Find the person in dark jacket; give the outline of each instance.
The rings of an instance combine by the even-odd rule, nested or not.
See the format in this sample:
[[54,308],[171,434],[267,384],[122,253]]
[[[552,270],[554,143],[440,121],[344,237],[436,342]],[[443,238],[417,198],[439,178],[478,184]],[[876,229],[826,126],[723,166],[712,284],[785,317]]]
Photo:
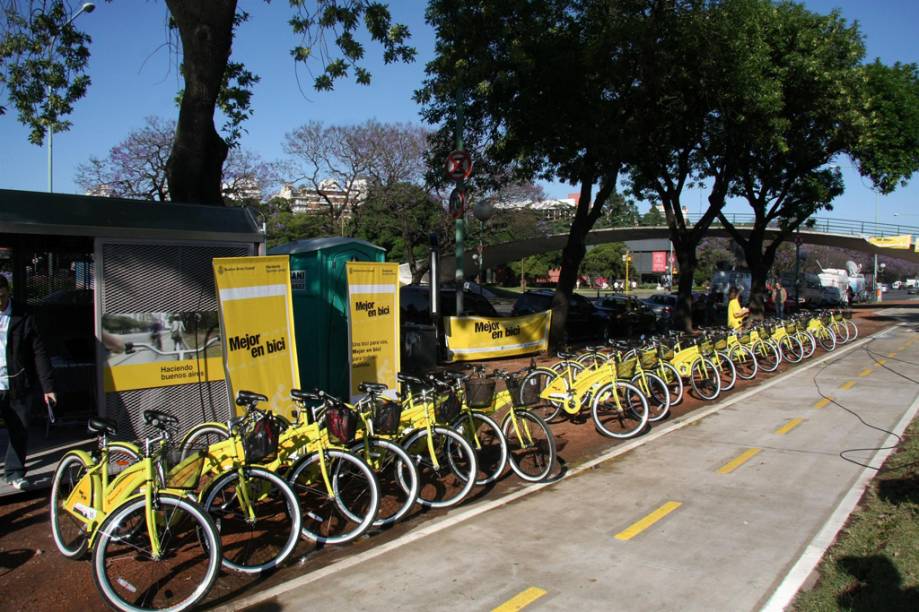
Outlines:
[[8,431],[9,441],[5,459],[5,475],[8,483],[19,490],[25,487],[25,467],[27,452],[29,415],[34,386],[38,384],[42,390],[45,404],[52,407],[57,401],[53,386],[53,373],[48,356],[33,319],[24,308],[10,299],[10,286],[6,277],[0,274],[0,410]]

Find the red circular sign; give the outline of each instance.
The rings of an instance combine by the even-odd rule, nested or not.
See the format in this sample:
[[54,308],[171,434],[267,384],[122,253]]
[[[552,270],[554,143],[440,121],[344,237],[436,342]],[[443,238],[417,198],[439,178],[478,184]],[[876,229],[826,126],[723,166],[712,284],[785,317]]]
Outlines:
[[453,180],[458,181],[466,179],[472,174],[473,165],[471,157],[468,152],[461,150],[456,150],[447,155],[446,166],[446,171],[448,176]]
[[449,202],[449,212],[454,219],[458,219],[463,216],[465,208],[465,191],[455,188],[454,188],[450,195]]

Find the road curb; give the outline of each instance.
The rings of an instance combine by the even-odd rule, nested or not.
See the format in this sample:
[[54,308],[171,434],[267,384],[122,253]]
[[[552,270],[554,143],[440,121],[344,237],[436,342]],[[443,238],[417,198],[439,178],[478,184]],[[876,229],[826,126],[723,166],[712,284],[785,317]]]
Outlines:
[[240,598],[214,609],[223,611],[240,610],[266,602],[288,592],[375,558],[409,544],[469,520],[473,518],[576,476],[601,464],[683,428],[746,399],[751,396],[832,359],[849,352],[877,338],[887,335],[903,324],[895,324],[852,343],[791,370],[704,409],[697,410],[657,427],[650,433],[623,444],[619,444],[608,451],[571,469],[562,479],[527,486],[502,497],[487,501],[434,520],[391,541],[333,563],[260,592]]

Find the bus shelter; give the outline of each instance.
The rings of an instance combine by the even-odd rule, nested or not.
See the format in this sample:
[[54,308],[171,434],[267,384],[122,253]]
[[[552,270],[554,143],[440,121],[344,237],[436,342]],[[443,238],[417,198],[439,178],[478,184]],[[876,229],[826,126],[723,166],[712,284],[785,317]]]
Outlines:
[[222,363],[216,300],[211,260],[215,257],[247,256],[264,253],[264,238],[253,215],[244,208],[189,205],[63,194],[0,190],[0,272],[11,280],[13,299],[28,305],[34,313],[54,367],[60,403],[55,416],[65,420],[96,414],[119,421],[119,437],[137,437],[143,433],[142,412],[150,407],[177,415],[184,428],[203,420],[226,420],[231,412]]

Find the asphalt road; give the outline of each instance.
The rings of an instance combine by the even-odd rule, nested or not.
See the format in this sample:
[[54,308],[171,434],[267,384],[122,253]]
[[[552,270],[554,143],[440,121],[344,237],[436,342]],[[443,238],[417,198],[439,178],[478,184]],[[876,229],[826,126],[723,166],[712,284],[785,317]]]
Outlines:
[[[903,425],[919,404],[919,323],[908,308],[884,313],[901,317],[905,323],[820,362],[815,362],[729,399],[717,412],[686,415],[689,420],[659,429],[637,448],[573,470],[571,476],[511,502],[497,500],[458,510],[400,538],[236,603],[238,609],[261,603],[258,609],[373,610],[522,609],[732,610],[760,610],[778,590],[788,591],[787,575],[827,525],[845,518],[841,504],[865,476],[863,464],[871,464],[893,428]],[[859,418],[880,429],[866,427]]]

